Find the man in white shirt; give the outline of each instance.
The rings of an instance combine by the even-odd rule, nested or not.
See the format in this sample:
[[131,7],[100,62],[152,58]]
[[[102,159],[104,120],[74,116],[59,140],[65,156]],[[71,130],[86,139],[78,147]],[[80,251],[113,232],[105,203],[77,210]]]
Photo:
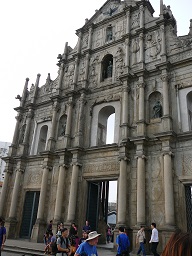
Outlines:
[[151,238],[149,242],[150,244],[151,242],[151,250],[154,256],[160,256],[157,252],[157,247],[159,242],[158,231],[156,228],[156,223],[152,223],[151,225],[152,231]]

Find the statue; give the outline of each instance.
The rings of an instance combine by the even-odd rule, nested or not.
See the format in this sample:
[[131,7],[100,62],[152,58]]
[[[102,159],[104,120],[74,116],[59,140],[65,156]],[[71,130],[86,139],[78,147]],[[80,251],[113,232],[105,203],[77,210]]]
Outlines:
[[60,136],[64,136],[65,134],[66,128],[66,124],[65,122],[63,126],[62,124],[61,132]]
[[158,100],[153,107],[153,109],[154,113],[153,118],[158,118],[162,117],[162,107],[160,101]]
[[113,35],[112,28],[111,27],[107,29],[107,41],[111,41],[113,39]]
[[109,64],[107,68],[107,78],[113,77],[112,76],[112,72],[113,68],[112,61],[109,61]]

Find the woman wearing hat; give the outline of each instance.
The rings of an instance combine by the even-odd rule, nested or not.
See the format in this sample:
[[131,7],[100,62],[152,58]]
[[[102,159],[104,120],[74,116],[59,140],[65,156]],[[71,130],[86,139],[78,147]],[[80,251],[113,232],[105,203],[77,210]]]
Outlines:
[[96,246],[98,242],[98,237],[101,235],[96,232],[98,231],[93,231],[89,233],[88,237],[85,242],[81,243],[77,250],[75,254],[75,256],[98,256],[97,250]]

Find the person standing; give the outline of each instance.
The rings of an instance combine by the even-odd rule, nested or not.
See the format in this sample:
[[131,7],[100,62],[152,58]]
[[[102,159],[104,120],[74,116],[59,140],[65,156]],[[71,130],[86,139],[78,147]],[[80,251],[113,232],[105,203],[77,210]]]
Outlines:
[[98,242],[98,237],[102,234],[98,234],[97,231],[93,231],[89,233],[88,237],[85,242],[81,243],[78,248],[75,254],[75,256],[98,256],[97,250],[96,246]]
[[58,250],[57,255],[60,256],[67,256],[71,254],[70,246],[70,242],[68,236],[69,232],[67,228],[63,228],[61,231],[61,235],[57,240],[57,248]]
[[4,221],[1,217],[0,220],[0,256],[1,256],[1,252],[4,248],[4,244],[6,239],[6,228],[4,226]]
[[137,255],[140,255],[141,250],[143,254],[143,256],[147,256],[146,255],[144,244],[145,236],[144,226],[141,226],[139,231],[137,232],[136,241],[137,245],[139,243],[140,246],[138,250]]
[[157,252],[157,248],[159,241],[158,230],[156,228],[156,223],[152,223],[151,225],[152,231],[151,238],[149,242],[150,244],[151,242],[151,252],[152,252],[154,256],[160,256]]
[[84,227],[83,225],[83,231],[87,232],[88,234],[91,230],[91,228],[87,219]]
[[124,229],[124,227],[119,227],[119,236],[118,234],[116,242],[118,246],[117,251],[117,256],[128,256],[129,254],[129,250],[130,242],[127,234],[125,234]]

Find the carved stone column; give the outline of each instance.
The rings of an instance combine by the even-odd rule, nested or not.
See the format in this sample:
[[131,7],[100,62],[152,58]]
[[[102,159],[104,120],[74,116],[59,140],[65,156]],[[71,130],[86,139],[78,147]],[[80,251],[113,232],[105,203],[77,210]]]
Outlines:
[[6,168],[4,172],[5,172],[4,178],[3,185],[0,198],[0,216],[4,216],[4,212],[3,212],[5,209],[5,204],[7,193],[8,186],[9,182],[9,178],[12,173],[12,170],[11,170],[7,168]]
[[55,209],[54,218],[54,222],[57,223],[59,221],[61,221],[62,208],[63,202],[63,192],[65,177],[66,168],[68,168],[65,164],[61,164],[59,168],[59,173],[57,189],[56,198]]
[[16,220],[16,211],[18,203],[18,197],[20,189],[20,187],[21,177],[24,172],[24,170],[19,168],[17,170],[16,168],[16,173],[14,185],[13,189],[11,202],[9,214],[9,218],[10,222],[12,220]]
[[83,126],[84,121],[83,120],[84,109],[85,101],[85,94],[84,91],[81,95],[80,99],[79,100],[78,116],[77,125],[76,137],[75,142],[76,140],[76,146],[81,146],[82,142],[82,138]]
[[43,166],[43,173],[42,177],[41,188],[39,202],[38,210],[37,215],[37,221],[35,222],[42,222],[44,219],[44,213],[46,197],[47,191],[48,179],[49,171],[53,169],[52,168],[51,166],[45,166],[47,165]]
[[126,29],[126,33],[129,34],[130,32],[130,11],[129,9],[126,13],[127,19]]
[[144,225],[146,220],[145,211],[145,159],[146,159],[145,155],[142,155],[137,157],[137,225]]
[[161,53],[162,57],[164,55],[166,55],[166,49],[165,34],[165,27],[166,26],[162,25],[160,27],[162,42],[162,46]]
[[139,121],[145,120],[143,119],[145,118],[144,115],[145,111],[144,96],[144,88],[145,86],[143,77],[140,77],[139,80],[138,84],[139,90]]
[[165,203],[165,225],[169,227],[174,227],[175,225],[175,219],[174,202],[173,183],[172,163],[172,158],[171,160],[172,155],[173,155],[171,151],[169,152],[164,152],[163,157],[164,155],[164,185]]
[[177,105],[178,119],[178,125],[180,132],[182,130],[181,119],[181,111],[180,107],[179,92],[179,85],[177,85],[176,88],[176,93]]
[[168,83],[168,75],[166,71],[162,72],[161,78],[163,85],[163,116],[169,116],[169,98]]
[[91,47],[92,43],[92,39],[93,29],[92,27],[89,28],[89,32],[88,45],[88,49],[89,49],[93,48]]
[[68,102],[67,118],[66,127],[66,129],[64,137],[64,147],[66,148],[68,145],[69,147],[71,135],[71,128],[72,116],[73,104],[73,100],[71,97]]
[[19,127],[21,119],[21,115],[19,112],[18,115],[14,118],[16,118],[16,124],[13,138],[12,143],[11,147],[12,146],[16,146],[17,144],[19,133]]
[[125,62],[125,66],[129,68],[130,62],[130,38],[128,38],[130,37],[126,38],[125,43],[126,47],[125,51],[126,50]]
[[62,84],[64,72],[64,63],[61,63],[61,65],[59,69],[59,78],[58,85],[58,89],[59,91],[62,87]]
[[68,211],[67,218],[67,223],[72,223],[75,219],[76,207],[77,197],[78,181],[79,169],[81,165],[77,162],[75,163],[73,163],[72,172],[71,183],[69,199]]
[[86,60],[85,73],[85,80],[87,81],[88,80],[89,68],[90,55],[88,52],[86,55]]
[[143,33],[140,33],[139,38],[140,53],[140,62],[144,62],[144,37]]
[[120,159],[120,170],[118,182],[118,198],[117,215],[117,226],[125,226],[126,224],[126,219],[127,201],[127,158],[124,158]]
[[128,117],[129,101],[129,90],[128,86],[127,81],[124,81],[124,86],[122,94],[122,102],[121,100],[122,108],[121,106],[122,112],[122,116],[121,120],[122,118],[121,131],[121,139],[124,140],[122,139],[127,139],[128,137]]
[[143,28],[144,26],[144,7],[142,4],[139,9],[140,11],[140,28]]
[[74,88],[77,83],[78,73],[79,60],[78,56],[75,60],[75,68],[74,73],[73,82]]
[[47,148],[47,150],[51,150],[54,149],[55,143],[56,140],[55,135],[57,120],[57,113],[59,109],[59,105],[56,101],[53,106],[52,122],[51,133],[48,143]]
[[82,32],[80,32],[78,36],[78,40],[77,49],[77,53],[80,54],[81,52],[81,44],[82,36]]
[[26,144],[30,143],[29,142],[29,134],[31,126],[31,121],[33,117],[33,113],[34,115],[33,110],[34,109],[29,109],[28,113],[27,114],[26,127],[24,137],[23,143]]

